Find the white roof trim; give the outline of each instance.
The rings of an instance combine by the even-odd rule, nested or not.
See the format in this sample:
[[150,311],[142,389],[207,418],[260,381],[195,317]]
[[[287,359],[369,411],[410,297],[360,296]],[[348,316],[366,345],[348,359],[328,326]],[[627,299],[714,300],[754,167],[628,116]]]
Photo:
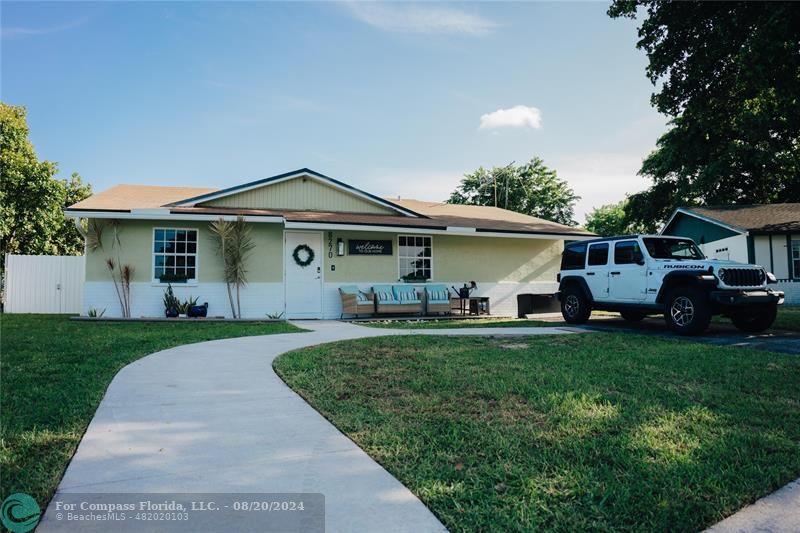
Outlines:
[[704,216],[684,208],[676,208],[668,220],[659,232],[659,235],[662,235],[665,229],[670,225],[678,213],[694,217],[700,220],[723,227],[731,231],[744,235],[749,235],[748,231],[722,222],[713,218]]
[[[388,226],[326,223],[310,222],[294,222],[288,221],[284,224],[286,229],[354,231],[413,234],[436,235],[465,235],[465,231],[444,230],[409,226]],[[598,238],[595,236],[586,236],[566,234],[526,233],[511,233],[504,232],[474,231],[466,235],[477,237],[514,238],[549,240],[584,240]]]
[[[114,211],[65,211],[66,216],[77,219],[86,218],[118,219],[137,220],[163,220],[168,219],[172,220],[193,221],[212,221],[221,219],[232,221],[239,219],[238,215],[224,215],[177,213],[170,213],[170,210],[146,209],[142,210],[134,210],[130,212]],[[263,223],[282,223],[286,220],[281,216],[244,216],[242,217],[246,222]]]

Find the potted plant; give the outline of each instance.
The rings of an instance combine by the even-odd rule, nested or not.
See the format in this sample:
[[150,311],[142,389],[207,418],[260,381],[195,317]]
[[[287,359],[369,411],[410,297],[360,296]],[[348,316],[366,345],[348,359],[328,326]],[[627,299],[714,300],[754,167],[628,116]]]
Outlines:
[[191,318],[203,318],[207,316],[208,308],[208,302],[206,302],[202,305],[196,305],[197,299],[196,297],[194,300],[194,305],[191,305],[188,310],[188,316]]
[[178,309],[180,318],[188,318],[189,314],[192,307],[196,306],[198,298],[191,298],[191,295],[188,300],[178,304],[179,305]]
[[179,316],[181,304],[177,297],[174,294],[171,284],[168,284],[168,287],[164,294],[163,300],[165,311],[165,316],[169,318],[174,318]]

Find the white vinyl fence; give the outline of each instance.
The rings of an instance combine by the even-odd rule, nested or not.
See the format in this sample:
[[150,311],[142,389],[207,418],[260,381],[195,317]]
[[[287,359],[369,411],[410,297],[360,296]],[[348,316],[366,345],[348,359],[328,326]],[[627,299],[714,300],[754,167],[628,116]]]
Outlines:
[[4,287],[5,296],[4,303],[4,313],[61,313],[76,314],[82,311],[83,290],[85,275],[85,256],[32,256],[10,254],[6,256]]

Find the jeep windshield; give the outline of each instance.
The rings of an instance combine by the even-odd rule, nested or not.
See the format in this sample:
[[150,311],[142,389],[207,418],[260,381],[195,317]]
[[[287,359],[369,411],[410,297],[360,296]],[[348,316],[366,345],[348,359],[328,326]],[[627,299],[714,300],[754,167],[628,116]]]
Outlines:
[[650,256],[655,259],[690,260],[700,260],[705,258],[704,255],[692,240],[688,239],[660,238],[643,238],[644,244]]

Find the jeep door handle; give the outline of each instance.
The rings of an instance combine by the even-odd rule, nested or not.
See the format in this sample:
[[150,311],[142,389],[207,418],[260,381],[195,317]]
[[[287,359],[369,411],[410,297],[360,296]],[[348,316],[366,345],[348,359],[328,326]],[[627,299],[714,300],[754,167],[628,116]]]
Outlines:
[[609,275],[619,275],[622,273],[618,271],[613,271],[609,273],[611,274]]
[[596,274],[593,272],[587,272],[587,274],[585,275],[589,276],[593,276]]

